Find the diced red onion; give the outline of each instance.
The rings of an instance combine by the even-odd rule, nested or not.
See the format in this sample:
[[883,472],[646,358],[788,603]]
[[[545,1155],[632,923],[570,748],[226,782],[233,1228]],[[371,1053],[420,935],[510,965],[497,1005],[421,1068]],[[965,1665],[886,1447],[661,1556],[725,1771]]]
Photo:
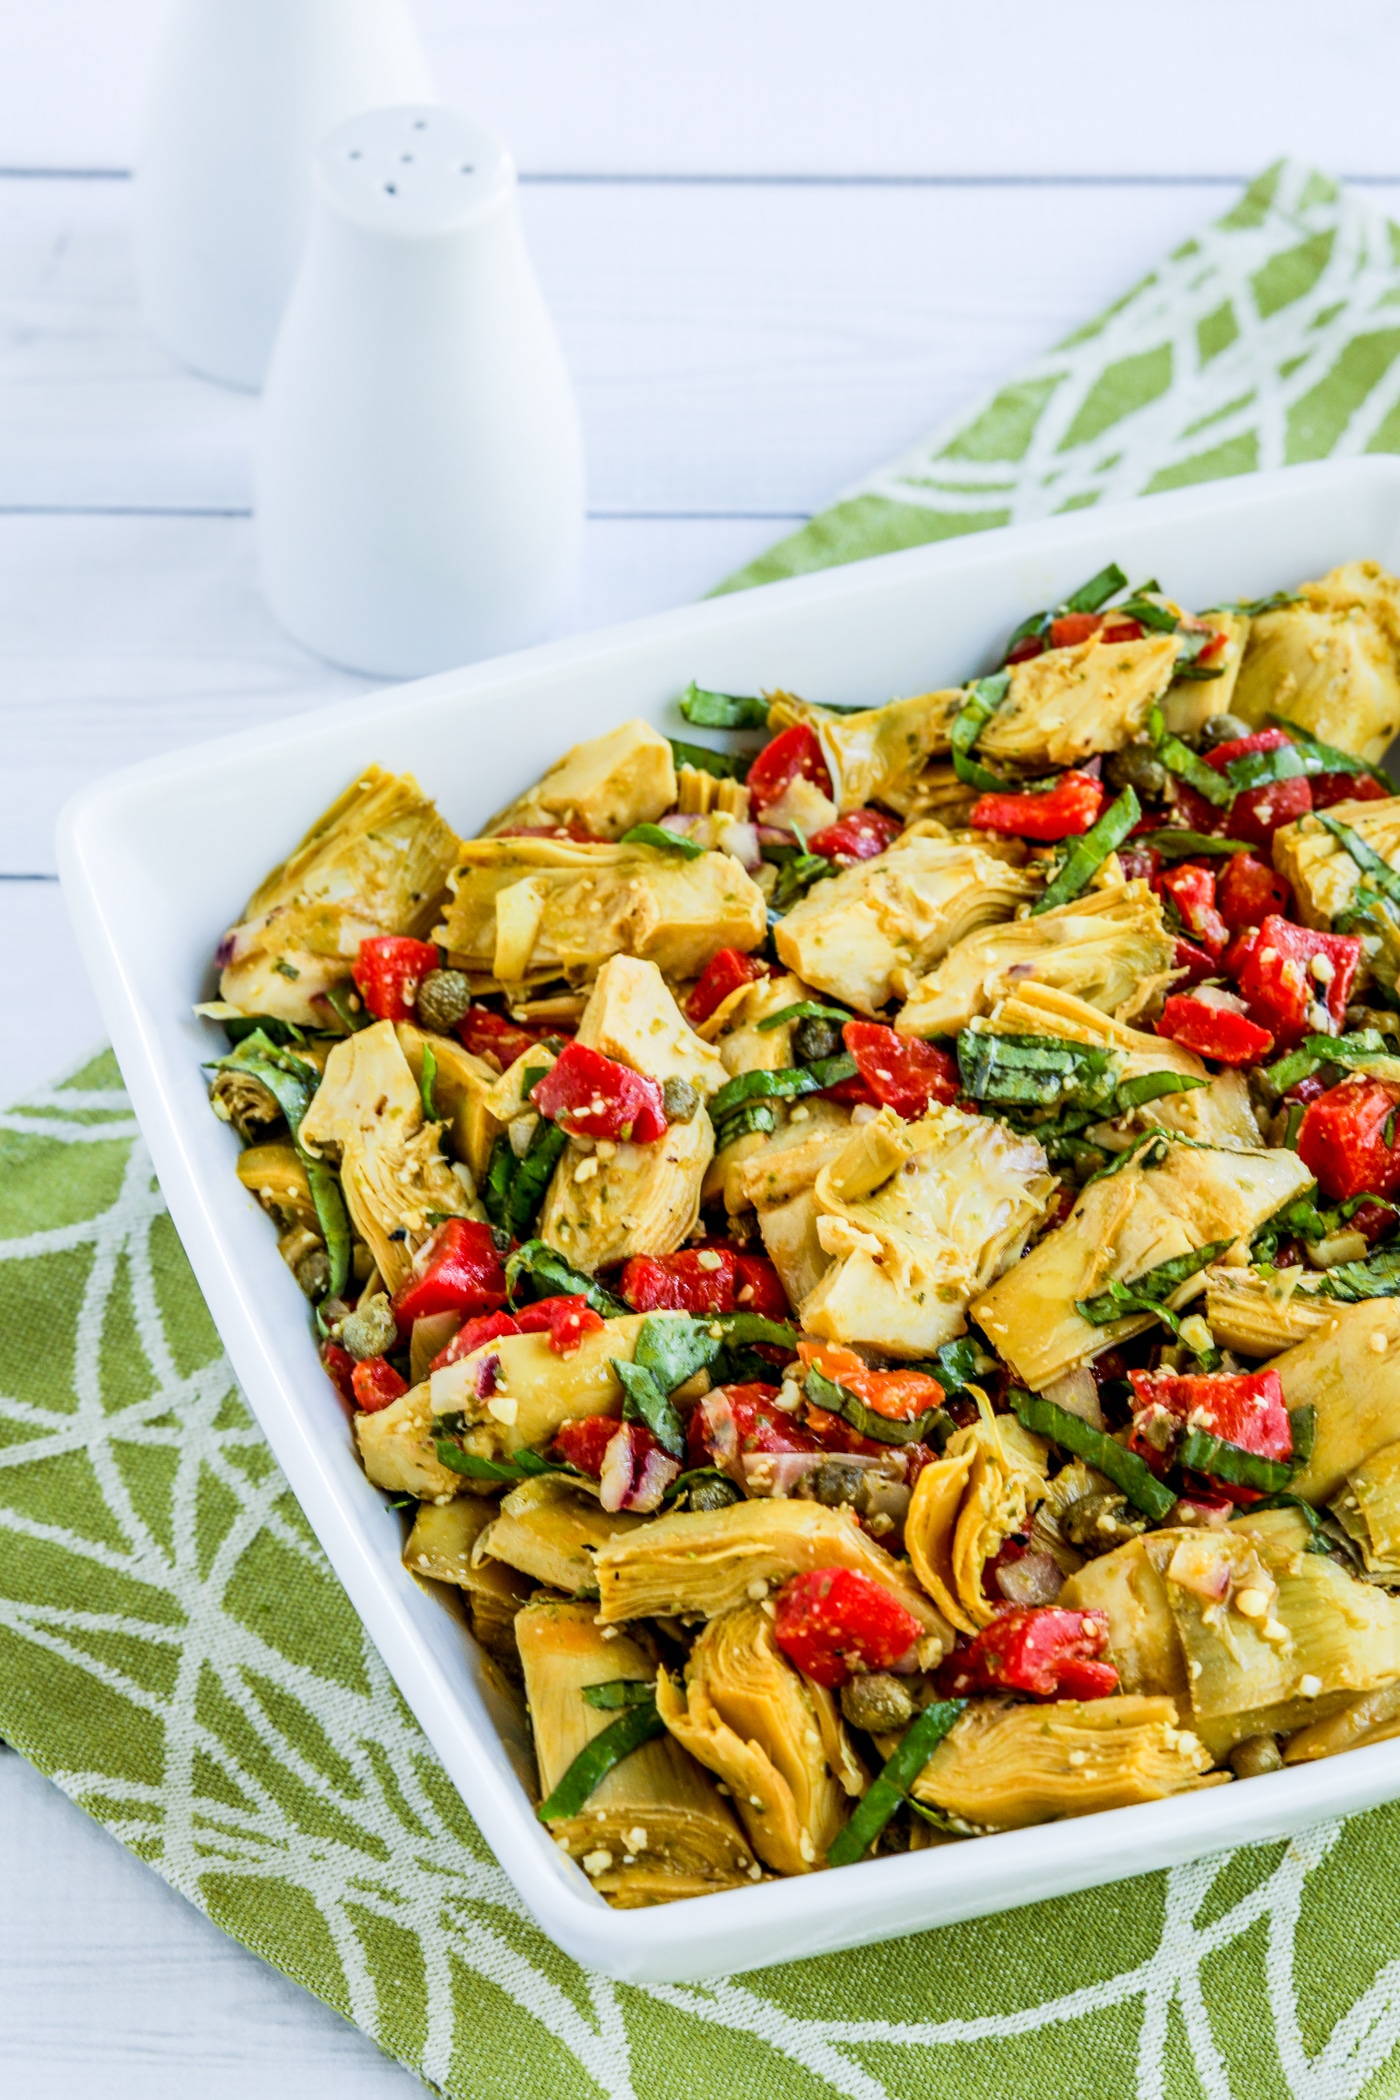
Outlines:
[[659,1507],[667,1488],[679,1474],[681,1466],[658,1447],[642,1424],[623,1424],[605,1448],[600,1477],[600,1503],[607,1512],[630,1511],[648,1514]]
[[1065,1578],[1048,1552],[1033,1548],[1015,1560],[999,1565],[995,1572],[995,1581],[1003,1596],[1014,1605],[1020,1607],[1049,1605],[1058,1597]]

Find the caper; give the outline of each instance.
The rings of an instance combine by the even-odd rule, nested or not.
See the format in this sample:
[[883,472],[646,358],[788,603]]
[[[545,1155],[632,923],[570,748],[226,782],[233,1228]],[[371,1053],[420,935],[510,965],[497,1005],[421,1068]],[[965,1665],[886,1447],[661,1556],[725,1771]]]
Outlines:
[[863,1468],[837,1459],[826,1459],[807,1475],[802,1485],[803,1497],[835,1509],[847,1504],[857,1506],[865,1485]]
[[385,1354],[397,1340],[397,1323],[387,1296],[378,1294],[363,1303],[341,1323],[338,1341],[356,1361],[364,1361]]
[[1209,717],[1199,731],[1198,742],[1200,749],[1207,750],[1226,742],[1248,737],[1252,732],[1249,725],[1236,716],[1226,712]]
[[734,1483],[720,1477],[709,1477],[694,1482],[686,1492],[687,1507],[694,1512],[706,1512],[720,1510],[743,1500],[742,1493]]
[[448,969],[435,969],[427,974],[420,983],[416,1003],[417,1020],[424,1029],[439,1034],[447,1034],[467,1012],[474,1001],[468,978],[462,972]]
[[1106,784],[1118,794],[1130,787],[1144,800],[1161,799],[1166,787],[1166,770],[1155,757],[1150,747],[1144,744],[1130,744],[1106,758],[1103,770]]
[[1090,1558],[1108,1552],[1141,1534],[1146,1528],[1147,1518],[1135,1510],[1130,1510],[1123,1495],[1112,1491],[1093,1492],[1074,1502],[1060,1518],[1060,1528],[1067,1540]]
[[687,1123],[695,1117],[700,1105],[699,1093],[688,1081],[679,1077],[671,1077],[663,1083],[663,1109],[667,1123]]
[[326,1296],[330,1288],[331,1268],[329,1258],[324,1248],[316,1248],[305,1255],[296,1265],[295,1274],[298,1285],[309,1300],[316,1304]]
[[839,1054],[843,1047],[840,1030],[831,1020],[809,1016],[796,1024],[792,1039],[794,1055],[800,1063],[809,1063],[826,1059]]
[[1228,1760],[1237,1777],[1243,1779],[1283,1769],[1283,1759],[1275,1736],[1269,1732],[1245,1738],[1230,1751]]
[[1392,1011],[1361,1005],[1353,1005],[1346,1008],[1345,1027],[1347,1033],[1374,1030],[1384,1035],[1393,1036],[1400,1035],[1400,1015]]
[[869,1672],[853,1676],[841,1687],[840,1702],[844,1717],[853,1726],[869,1732],[890,1732],[907,1726],[914,1714],[914,1702],[909,1690],[901,1680],[888,1672]]

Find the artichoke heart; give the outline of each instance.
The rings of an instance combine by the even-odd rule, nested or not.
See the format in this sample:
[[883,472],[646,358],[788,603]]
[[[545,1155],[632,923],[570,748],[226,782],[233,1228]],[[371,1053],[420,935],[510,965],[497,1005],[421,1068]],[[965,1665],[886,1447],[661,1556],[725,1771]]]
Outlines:
[[920,1356],[965,1330],[968,1302],[1016,1260],[1056,1186],[1040,1146],[991,1117],[973,1117],[936,1105],[916,1122],[905,1122],[890,1108],[851,1133],[838,1155],[818,1172],[813,1189],[816,1240],[833,1262],[801,1304],[802,1325],[809,1333],[831,1341],[865,1343],[897,1355]]
[[1315,1414],[1315,1436],[1310,1459],[1292,1484],[1292,1492],[1313,1503],[1326,1503],[1341,1491],[1347,1478],[1380,1450],[1400,1439],[1400,1299],[1380,1298],[1348,1305],[1330,1304],[1327,1324],[1277,1357],[1269,1367],[1277,1372],[1289,1410],[1311,1405]]
[[906,996],[917,978],[977,928],[1010,917],[1016,906],[1040,894],[1041,878],[1019,865],[1025,851],[1015,841],[957,840],[933,822],[908,827],[885,852],[820,882],[779,921],[774,938],[781,960],[812,986],[868,1014],[875,1014],[895,996]]
[[392,1023],[384,1020],[337,1043],[327,1062],[325,1074],[301,1127],[300,1142],[312,1149],[325,1148],[339,1155],[343,1193],[357,1233],[367,1244],[391,1294],[408,1278],[414,1254],[432,1233],[435,1215],[478,1216],[474,1192],[441,1156],[441,1126],[425,1123],[419,1090]]
[[1145,725],[1152,706],[1165,694],[1174,673],[1178,651],[1176,635],[1154,633],[1126,643],[1105,644],[1094,638],[1072,647],[1053,649],[1011,668],[1008,694],[980,735],[979,750],[990,762],[1007,761],[1036,768],[1071,766],[1097,753],[1115,752]]
[[539,1235],[576,1268],[589,1274],[638,1254],[665,1255],[679,1248],[698,1223],[704,1178],[714,1152],[714,1133],[707,1116],[698,1113],[689,1123],[672,1123],[661,1138],[649,1145],[618,1141],[610,1153],[571,1139],[555,1168],[538,1224]]
[[1166,926],[1159,901],[1145,881],[1135,880],[1091,892],[1040,914],[968,933],[927,976],[914,985],[895,1025],[901,1032],[926,1037],[954,1036],[1015,989],[1024,992],[1032,983],[1063,991],[1119,1019],[1130,1020],[1150,1006],[1170,980],[1176,943]]
[[1233,710],[1253,726],[1263,726],[1269,714],[1280,715],[1326,742],[1373,763],[1379,761],[1400,729],[1400,583],[1375,562],[1352,562],[1300,587],[1299,601],[1255,616],[1233,700]]
[[602,1329],[586,1334],[566,1357],[555,1355],[545,1334],[531,1333],[501,1336],[431,1375],[431,1404],[434,1415],[465,1415],[464,1449],[488,1459],[512,1458],[521,1449],[545,1447],[564,1422],[592,1415],[621,1416],[622,1388],[612,1368],[613,1360],[632,1361],[638,1334],[646,1318],[666,1315],[635,1314],[607,1320]]
[[348,982],[361,940],[381,935],[424,935],[437,916],[461,843],[410,775],[394,776],[373,765],[318,819],[289,858],[266,877],[220,946],[221,997],[244,1013],[268,1015],[304,1025],[324,1025],[331,1017],[324,996],[331,987]]
[[[745,1884],[760,1875],[733,1815],[708,1774],[669,1733],[647,1742],[619,1762],[594,1789],[580,1815],[550,1824],[553,1840],[584,1869],[595,1889],[617,1908],[636,1908]],[[588,1744],[617,1718],[586,1703],[582,1695],[586,1686],[617,1681],[645,1682],[655,1677],[656,1660],[639,1641],[621,1633],[606,1640],[590,1604],[537,1599],[517,1615],[515,1630],[531,1719],[542,1799],[550,1794]]]
[[410,1494],[424,1502],[446,1502],[467,1490],[467,1481],[438,1461],[433,1438],[434,1420],[428,1383],[412,1386],[387,1407],[373,1413],[356,1413],[353,1425],[360,1457],[370,1482],[391,1494]]
[[800,1874],[824,1865],[827,1849],[847,1819],[848,1797],[862,1792],[868,1779],[852,1748],[832,1692],[802,1677],[776,1646],[772,1624],[760,1605],[746,1603],[708,1622],[686,1664],[684,1690],[663,1670],[657,1680],[657,1707],[672,1736],[728,1786],[752,1847],[762,1863],[780,1874]]
[[472,1556],[474,1568],[496,1560],[542,1584],[571,1596],[597,1596],[597,1582],[592,1558],[602,1544],[643,1524],[645,1518],[623,1512],[610,1514],[602,1509],[596,1497],[575,1486],[568,1476],[543,1475],[525,1481],[502,1499],[498,1514],[476,1540]]
[[1400,1581],[1400,1440],[1375,1452],[1349,1476],[1344,1488],[1331,1504],[1332,1511],[1358,1549],[1367,1574],[1391,1582]]
[[839,809],[846,811],[878,801],[901,811],[917,787],[928,761],[948,755],[952,726],[967,697],[963,689],[950,689],[896,700],[879,707],[838,716],[781,691],[770,696],[769,725],[774,732],[801,723],[812,728],[819,738]]
[[1166,730],[1193,742],[1206,723],[1216,715],[1230,711],[1251,626],[1250,617],[1244,613],[1219,610],[1199,615],[1199,625],[1226,637],[1224,647],[1211,657],[1209,668],[1220,675],[1207,680],[1191,680],[1177,677],[1160,703]]
[[[396,1023],[397,1040],[407,1060],[415,1084],[421,1086],[425,1050],[431,1050],[434,1061],[433,1099],[437,1116],[447,1125],[446,1138],[453,1156],[467,1165],[475,1182],[484,1179],[489,1166],[492,1146],[501,1126],[491,1112],[491,1096],[500,1075],[485,1060],[467,1051],[456,1039],[425,1031],[410,1023]],[[546,1052],[534,1060],[538,1066],[552,1061]]]
[[984,1587],[984,1570],[1008,1537],[1029,1529],[1029,1518],[1047,1492],[1047,1446],[1024,1430],[1013,1416],[985,1418],[953,1434],[940,1460],[921,1469],[905,1523],[905,1547],[920,1582],[958,1632],[973,1634],[992,1621],[1005,1606],[989,1598]]
[[[971,1306],[971,1315],[1024,1384],[1039,1392],[1151,1324],[1156,1315],[1138,1312],[1096,1327],[1076,1310],[1076,1303],[1102,1295],[1113,1280],[1129,1284],[1158,1266],[1218,1241],[1248,1240],[1270,1216],[1312,1184],[1308,1170],[1293,1152],[1192,1146],[1165,1133],[1143,1140],[1126,1164],[1086,1184],[1069,1218]],[[1166,1302],[1175,1310],[1205,1288],[1204,1272],[1196,1272]]]
[[674,805],[678,793],[671,743],[644,721],[635,718],[605,734],[572,747],[522,796],[482,827],[485,837],[513,828],[578,826],[597,839],[616,839],[633,826],[654,821]]
[[655,963],[617,954],[602,965],[579,1022],[576,1040],[660,1083],[672,1078],[686,1081],[705,1099],[718,1090],[727,1076],[725,1058],[689,1026]]
[[838,1566],[861,1572],[894,1593],[925,1630],[930,1667],[935,1649],[946,1654],[954,1644],[951,1628],[903,1566],[862,1530],[853,1512],[798,1500],[768,1499],[736,1503],[714,1511],[677,1512],[648,1523],[635,1534],[609,1542],[597,1554],[602,1621],[612,1623],[646,1616],[715,1617],[746,1602],[757,1602],[797,1573]]
[[911,1789],[913,1799],[935,1806],[981,1829],[1019,1829],[1066,1817],[1152,1801],[1229,1778],[1210,1772],[1211,1759],[1196,1735],[1178,1725],[1177,1710],[1171,1698],[1128,1695],[1082,1703],[1066,1701],[1023,1705],[997,1698],[972,1702],[943,1740]]
[[1206,1319],[1218,1345],[1250,1358],[1269,1358],[1335,1326],[1339,1305],[1318,1290],[1322,1278],[1297,1266],[1264,1274],[1253,1268],[1214,1264],[1206,1270]]
[[592,978],[610,956],[624,953],[653,962],[670,977],[695,977],[719,947],[753,950],[765,938],[767,923],[763,895],[738,862],[727,853],[705,852],[693,858],[646,844],[582,843],[543,837],[485,838],[466,843],[448,883],[453,895],[437,937],[449,948],[451,961],[483,989],[511,988],[567,975],[578,983]]
[[736,1153],[741,1145],[752,1147],[732,1168],[726,1180],[726,1203],[731,1212],[755,1210],[765,1250],[778,1271],[791,1305],[801,1305],[829,1267],[831,1259],[818,1238],[819,1211],[814,1186],[822,1170],[839,1156],[850,1138],[850,1113],[837,1104],[818,1099],[799,1104],[786,1125],[771,1136],[737,1140],[725,1150]]
[[498,1661],[518,1667],[514,1618],[532,1592],[533,1584],[513,1568],[495,1560],[474,1561],[473,1548],[496,1514],[493,1501],[469,1493],[445,1504],[421,1504],[403,1551],[403,1564],[413,1575],[459,1587],[470,1614],[472,1631],[479,1644]]
[[288,1143],[268,1143],[249,1146],[238,1158],[236,1168],[239,1180],[284,1230],[294,1225],[319,1233],[319,1222],[305,1167],[294,1147]]
[[[1324,930],[1353,905],[1359,885],[1366,879],[1346,848],[1315,815],[1310,814],[1276,831],[1273,843],[1274,865],[1293,889],[1299,912],[1307,925]],[[1400,872],[1400,795],[1373,800],[1347,800],[1329,806],[1327,816],[1348,826],[1390,867]]]

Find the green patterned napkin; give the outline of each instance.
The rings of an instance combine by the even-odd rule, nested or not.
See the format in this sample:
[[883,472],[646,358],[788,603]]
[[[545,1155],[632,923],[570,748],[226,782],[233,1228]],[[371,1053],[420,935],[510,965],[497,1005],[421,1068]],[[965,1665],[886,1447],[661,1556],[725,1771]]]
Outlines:
[[[701,1986],[622,1986],[578,1969],[536,1931],[426,1744],[332,1575],[238,1392],[171,1225],[110,1055],[0,1116],[0,1733],[223,1928],[355,2021],[382,2046],[453,2097],[703,2100],[722,2093],[859,2100],[1356,2100],[1400,2091],[1400,1808],[1035,1908],[886,1945]],[[1319,177],[1286,165],[1261,178],[1234,209],[1036,367],[736,578],[733,587],[1104,499],[1353,450],[1400,450],[1400,231]]]

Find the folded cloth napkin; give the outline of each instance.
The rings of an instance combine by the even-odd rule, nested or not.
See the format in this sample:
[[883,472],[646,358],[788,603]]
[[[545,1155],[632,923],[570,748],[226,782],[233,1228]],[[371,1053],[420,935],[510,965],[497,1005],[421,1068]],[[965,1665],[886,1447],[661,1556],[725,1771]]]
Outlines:
[[[109,1054],[0,1117],[0,1733],[216,1923],[338,2009],[445,2094],[551,2100],[558,2094],[665,2100],[729,2093],[909,2100],[1045,2095],[1058,2100],[1353,2100],[1400,2091],[1400,1808],[988,1920],[700,1986],[621,1986],[577,1968],[536,1931],[409,1714],[313,1539],[238,1391],[171,1225]],[[1343,451],[1400,449],[1400,231],[1317,175],[1284,165],[1059,350],[745,571],[733,587],[1096,501]]]

